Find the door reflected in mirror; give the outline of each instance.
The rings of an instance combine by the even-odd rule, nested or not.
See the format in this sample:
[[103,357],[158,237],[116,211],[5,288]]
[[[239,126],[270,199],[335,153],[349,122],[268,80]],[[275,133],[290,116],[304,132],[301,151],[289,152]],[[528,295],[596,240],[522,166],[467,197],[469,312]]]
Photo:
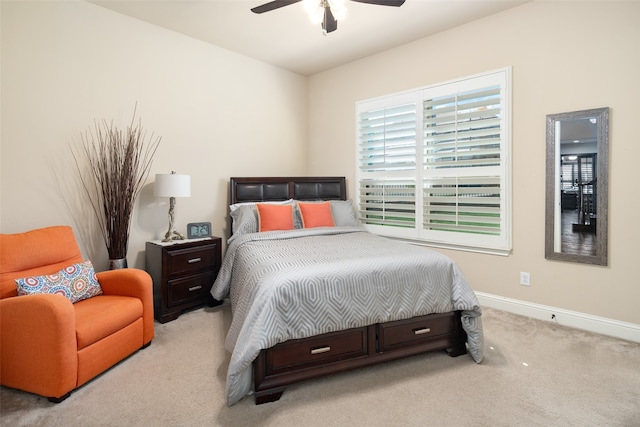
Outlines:
[[608,108],[597,109],[547,115],[547,189],[545,258],[602,265],[607,265],[607,257],[608,153]]

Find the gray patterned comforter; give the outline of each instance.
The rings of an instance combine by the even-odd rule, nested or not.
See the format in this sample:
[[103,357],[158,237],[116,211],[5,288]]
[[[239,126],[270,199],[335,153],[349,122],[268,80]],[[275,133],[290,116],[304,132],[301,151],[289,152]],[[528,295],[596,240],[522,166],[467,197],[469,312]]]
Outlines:
[[247,234],[237,238],[228,247],[220,272],[211,292],[214,298],[221,300],[230,294],[233,318],[225,345],[231,356],[227,374],[227,404],[231,405],[252,391],[252,363],[261,350],[290,339],[303,338],[329,332],[428,314],[462,310],[462,324],[468,335],[468,351],[478,364],[483,358],[483,336],[480,307],[476,297],[460,270],[452,260],[438,252],[378,236],[354,227],[333,227]]

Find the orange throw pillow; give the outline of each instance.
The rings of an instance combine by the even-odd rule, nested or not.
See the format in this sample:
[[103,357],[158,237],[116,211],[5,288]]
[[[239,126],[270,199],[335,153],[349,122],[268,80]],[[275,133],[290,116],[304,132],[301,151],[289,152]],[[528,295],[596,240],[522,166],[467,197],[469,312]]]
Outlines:
[[335,226],[331,211],[331,204],[328,202],[316,203],[304,203],[298,202],[298,206],[302,218],[303,228],[326,227],[331,227]]
[[293,224],[292,205],[257,204],[256,204],[258,215],[258,231],[260,232],[276,230],[293,230]]

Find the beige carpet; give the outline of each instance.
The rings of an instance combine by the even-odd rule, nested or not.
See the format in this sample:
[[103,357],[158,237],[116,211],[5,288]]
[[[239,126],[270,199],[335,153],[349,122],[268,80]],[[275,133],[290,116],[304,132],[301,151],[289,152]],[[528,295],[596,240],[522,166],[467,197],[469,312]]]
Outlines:
[[1,426],[352,426],[447,426],[452,425],[489,426],[640,426],[640,344],[592,334],[491,309],[484,309],[485,360],[476,365],[468,355],[452,359],[442,352],[418,356],[288,387],[279,402],[256,406],[250,396],[230,408],[225,405],[224,382],[229,357],[223,347],[225,333],[230,323],[230,308],[227,302],[221,307],[200,309],[184,314],[176,320],[163,325],[156,323],[156,337],[150,347],[137,353],[76,391],[62,403],[54,404],[41,397],[2,387],[0,391]]

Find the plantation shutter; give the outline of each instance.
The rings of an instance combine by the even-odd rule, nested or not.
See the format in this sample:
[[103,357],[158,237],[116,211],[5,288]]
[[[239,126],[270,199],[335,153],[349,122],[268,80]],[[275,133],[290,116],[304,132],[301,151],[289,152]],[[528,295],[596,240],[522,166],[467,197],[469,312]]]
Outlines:
[[360,222],[370,231],[380,234],[439,246],[509,252],[511,245],[509,170],[510,158],[510,113],[509,98],[510,72],[510,68],[357,103],[357,202]]
[[500,116],[501,111],[500,94],[500,86],[495,86],[490,88],[476,90],[468,92],[424,101],[424,115],[425,167],[428,169],[491,166],[500,165],[501,143]]
[[416,196],[415,192],[417,151],[416,146],[417,129],[416,124],[416,102],[411,102],[398,105],[375,107],[361,112],[359,116],[359,167],[362,178],[359,184],[360,218],[363,223],[384,226],[415,228],[416,222]]
[[573,187],[574,183],[577,178],[577,170],[575,162],[569,162],[564,160],[564,157],[561,164],[562,190],[569,190]]
[[427,99],[423,102],[424,148],[424,165],[425,169],[423,207],[423,229],[476,234],[501,235],[501,181],[500,176],[502,131],[501,126],[501,89],[499,84]]
[[472,177],[436,178],[425,180],[424,199],[424,217],[423,228],[430,230],[471,233],[493,235],[500,236],[500,206],[501,202],[500,185],[500,178],[496,176],[481,177]]

